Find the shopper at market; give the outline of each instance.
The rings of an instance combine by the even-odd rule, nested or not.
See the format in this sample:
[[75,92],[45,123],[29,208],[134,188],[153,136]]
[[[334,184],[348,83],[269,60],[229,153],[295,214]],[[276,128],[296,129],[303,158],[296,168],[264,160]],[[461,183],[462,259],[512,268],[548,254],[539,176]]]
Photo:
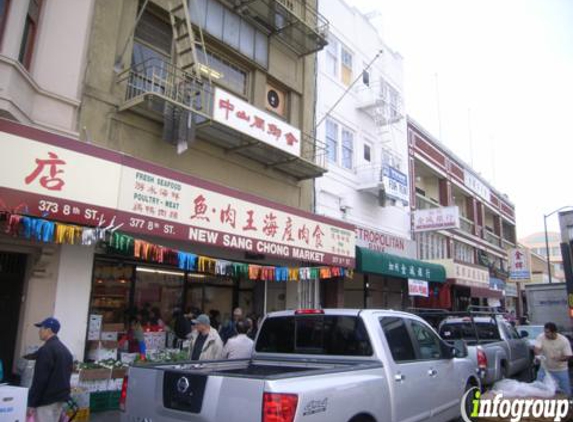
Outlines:
[[160,311],[158,307],[154,307],[150,309],[149,320],[149,324],[163,330],[166,326],[163,320],[161,319],[161,315]]
[[72,355],[65,345],[58,339],[57,334],[60,330],[60,324],[58,320],[50,317],[34,325],[39,328],[39,337],[45,344],[34,354],[36,361],[33,379],[28,398],[28,417],[34,416],[36,422],[58,422],[63,409],[63,405],[70,398],[70,380],[73,368],[73,360]]
[[181,342],[187,340],[190,333],[192,329],[191,322],[186,316],[180,309],[176,308],[173,312],[172,316],[173,330],[174,333],[177,338],[177,340]]
[[229,320],[221,327],[220,331],[220,335],[223,343],[226,343],[228,339],[236,335],[237,333],[235,326],[237,321],[241,319],[243,315],[243,311],[239,306],[233,310],[233,317]]
[[558,333],[556,324],[552,322],[547,322],[544,327],[544,332],[537,337],[534,349],[535,356],[543,356],[545,363],[541,367],[538,373],[538,380],[544,380],[546,370],[554,377],[557,382],[559,390],[571,397],[571,389],[568,368],[568,361],[573,357],[573,353],[568,339],[564,336]]
[[201,314],[193,321],[195,329],[191,339],[191,360],[210,360],[221,359],[222,356],[223,344],[217,331],[211,327],[209,316],[205,314]]
[[240,320],[236,322],[235,326],[237,333],[236,335],[228,340],[223,349],[223,358],[230,359],[246,359],[251,358],[254,341],[246,335],[251,325],[245,320]]

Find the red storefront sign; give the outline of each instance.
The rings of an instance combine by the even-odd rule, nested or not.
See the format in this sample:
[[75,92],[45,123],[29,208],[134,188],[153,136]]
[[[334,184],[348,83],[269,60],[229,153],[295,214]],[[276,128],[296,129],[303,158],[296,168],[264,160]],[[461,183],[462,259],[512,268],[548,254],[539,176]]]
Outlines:
[[17,209],[26,214],[91,226],[108,223],[115,219],[115,225],[122,224],[121,231],[137,234],[146,234],[277,256],[295,260],[353,267],[355,258],[355,241],[354,226],[308,213],[180,173],[118,153],[7,121],[0,121],[0,143],[3,152],[0,158],[0,199],[8,209]]

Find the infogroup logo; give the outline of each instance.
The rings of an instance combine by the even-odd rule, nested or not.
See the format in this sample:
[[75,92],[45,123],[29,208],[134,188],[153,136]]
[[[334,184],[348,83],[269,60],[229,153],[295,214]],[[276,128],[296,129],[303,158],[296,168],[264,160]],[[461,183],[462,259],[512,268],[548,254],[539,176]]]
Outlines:
[[497,418],[506,419],[512,422],[519,422],[524,418],[531,418],[548,420],[552,419],[555,422],[560,422],[566,417],[569,411],[570,403],[569,399],[528,399],[520,398],[504,399],[502,394],[497,394],[492,398],[483,398],[481,393],[476,386],[466,392],[463,397],[461,403],[461,411],[462,419],[466,422],[472,422],[479,421],[479,418]]

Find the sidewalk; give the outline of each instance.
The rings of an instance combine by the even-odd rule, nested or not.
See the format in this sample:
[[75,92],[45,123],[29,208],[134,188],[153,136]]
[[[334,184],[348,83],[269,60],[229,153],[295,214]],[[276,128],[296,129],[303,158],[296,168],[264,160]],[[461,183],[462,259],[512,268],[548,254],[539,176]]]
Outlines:
[[90,416],[90,422],[119,422],[120,420],[120,411],[116,410],[117,411],[112,411],[102,412],[92,413]]

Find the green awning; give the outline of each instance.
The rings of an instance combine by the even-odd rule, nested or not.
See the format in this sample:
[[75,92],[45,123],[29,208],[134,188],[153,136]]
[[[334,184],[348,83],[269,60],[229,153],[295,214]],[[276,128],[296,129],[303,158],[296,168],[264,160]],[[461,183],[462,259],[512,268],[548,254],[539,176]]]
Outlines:
[[446,273],[445,269],[442,265],[430,263],[418,260],[406,258],[386,253],[377,252],[366,248],[356,247],[356,271],[364,273],[370,273],[409,279],[415,279],[433,282],[443,283],[446,279]]

